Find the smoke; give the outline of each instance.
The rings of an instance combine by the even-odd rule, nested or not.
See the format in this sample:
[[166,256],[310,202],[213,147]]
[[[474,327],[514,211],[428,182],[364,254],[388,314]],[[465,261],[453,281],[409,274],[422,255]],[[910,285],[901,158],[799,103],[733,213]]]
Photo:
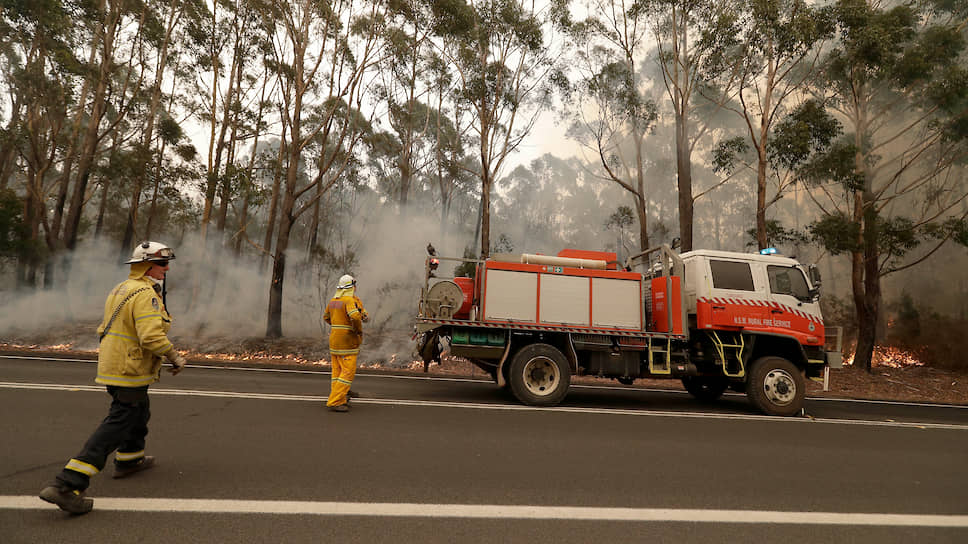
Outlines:
[[[328,333],[321,316],[341,274],[350,273],[358,279],[358,294],[372,319],[366,325],[362,361],[410,360],[413,321],[423,279],[427,242],[431,242],[443,253],[460,256],[467,241],[453,233],[442,235],[439,216],[412,209],[403,214],[372,196],[364,197],[349,225],[337,227],[339,247],[330,248],[334,253],[351,252],[351,265],[344,270],[319,257],[311,259],[301,244],[287,252],[287,268],[283,291],[283,334],[296,345],[317,344],[315,352],[325,357]],[[177,244],[173,238],[160,236],[155,240],[172,246],[176,255],[166,279],[167,307],[173,318],[171,337],[177,348],[209,352],[238,352],[265,336],[269,297],[271,258],[263,268],[260,256],[246,255],[238,257],[215,241],[203,242],[198,234],[190,234]],[[117,262],[117,243],[92,240],[82,242],[74,252],[62,255],[55,264],[55,272],[66,280],[53,289],[0,290],[0,341],[58,344],[71,343],[75,349],[92,350],[97,348],[96,326],[102,321],[106,294],[127,276],[129,267]]]

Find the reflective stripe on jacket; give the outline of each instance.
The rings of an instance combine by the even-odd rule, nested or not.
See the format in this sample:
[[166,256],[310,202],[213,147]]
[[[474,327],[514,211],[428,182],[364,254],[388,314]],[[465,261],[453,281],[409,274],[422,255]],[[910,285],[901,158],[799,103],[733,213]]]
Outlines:
[[324,321],[332,326],[329,338],[329,346],[331,354],[338,355],[349,355],[358,354],[362,336],[362,323],[365,319],[366,313],[360,300],[355,295],[351,289],[339,290],[336,296],[329,301],[324,314]]
[[[132,265],[129,278],[115,287],[109,294],[105,303],[103,320],[98,329],[98,335],[105,333],[98,352],[98,369],[95,383],[124,387],[142,387],[158,381],[163,356],[173,348],[167,336],[171,323],[171,318],[164,306],[161,298],[154,288],[154,282],[144,275],[151,263],[137,263]],[[121,302],[130,294],[139,289],[143,289],[127,300],[108,330],[103,330]]]

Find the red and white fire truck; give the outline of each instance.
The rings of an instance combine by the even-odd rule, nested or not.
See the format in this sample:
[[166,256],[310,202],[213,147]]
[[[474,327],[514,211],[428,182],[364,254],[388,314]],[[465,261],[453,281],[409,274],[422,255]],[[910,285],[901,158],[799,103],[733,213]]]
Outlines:
[[[629,386],[637,378],[679,378],[688,392],[705,402],[719,398],[727,388],[745,392],[753,405],[769,415],[801,414],[806,379],[825,381],[828,368],[841,366],[839,346],[827,351],[824,323],[819,304],[820,276],[816,268],[782,256],[701,250],[678,254],[665,245],[631,257],[620,267],[615,253],[565,249],[556,256],[525,254],[495,254],[485,261],[438,257],[430,246],[416,324],[417,348],[426,365],[440,358],[443,349],[468,360],[489,373],[499,386],[510,388],[516,398],[527,405],[552,406],[564,400],[572,376],[584,375],[611,378]],[[470,263],[473,277],[440,277],[442,261]]]

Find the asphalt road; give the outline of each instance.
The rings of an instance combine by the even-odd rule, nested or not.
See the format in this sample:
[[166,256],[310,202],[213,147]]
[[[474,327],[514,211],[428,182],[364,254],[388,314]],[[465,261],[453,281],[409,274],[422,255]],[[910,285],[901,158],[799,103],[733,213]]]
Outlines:
[[715,404],[701,404],[682,393],[622,387],[574,387],[561,408],[535,409],[518,405],[492,383],[473,380],[379,374],[359,374],[353,388],[362,394],[349,414],[330,413],[323,407],[330,374],[320,371],[192,366],[154,386],[148,452],[158,458],[159,467],[124,480],[111,480],[109,467],[94,479],[89,494],[96,501],[93,513],[72,518],[35,496],[78,449],[106,412],[109,398],[93,381],[92,363],[0,354],[0,538],[2,542],[601,542],[968,542],[968,408],[810,399],[803,418],[774,418],[757,415],[742,396],[730,395]]

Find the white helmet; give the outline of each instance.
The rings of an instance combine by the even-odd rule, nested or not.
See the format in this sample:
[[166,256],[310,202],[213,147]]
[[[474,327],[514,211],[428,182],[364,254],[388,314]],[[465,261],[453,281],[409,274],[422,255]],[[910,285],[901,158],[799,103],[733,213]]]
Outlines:
[[131,259],[123,264],[131,264],[148,261],[153,262],[165,262],[175,259],[174,251],[163,243],[144,241],[134,248]]
[[338,283],[337,288],[340,289],[346,289],[355,286],[356,282],[355,278],[348,274],[344,274],[346,275],[341,276]]

